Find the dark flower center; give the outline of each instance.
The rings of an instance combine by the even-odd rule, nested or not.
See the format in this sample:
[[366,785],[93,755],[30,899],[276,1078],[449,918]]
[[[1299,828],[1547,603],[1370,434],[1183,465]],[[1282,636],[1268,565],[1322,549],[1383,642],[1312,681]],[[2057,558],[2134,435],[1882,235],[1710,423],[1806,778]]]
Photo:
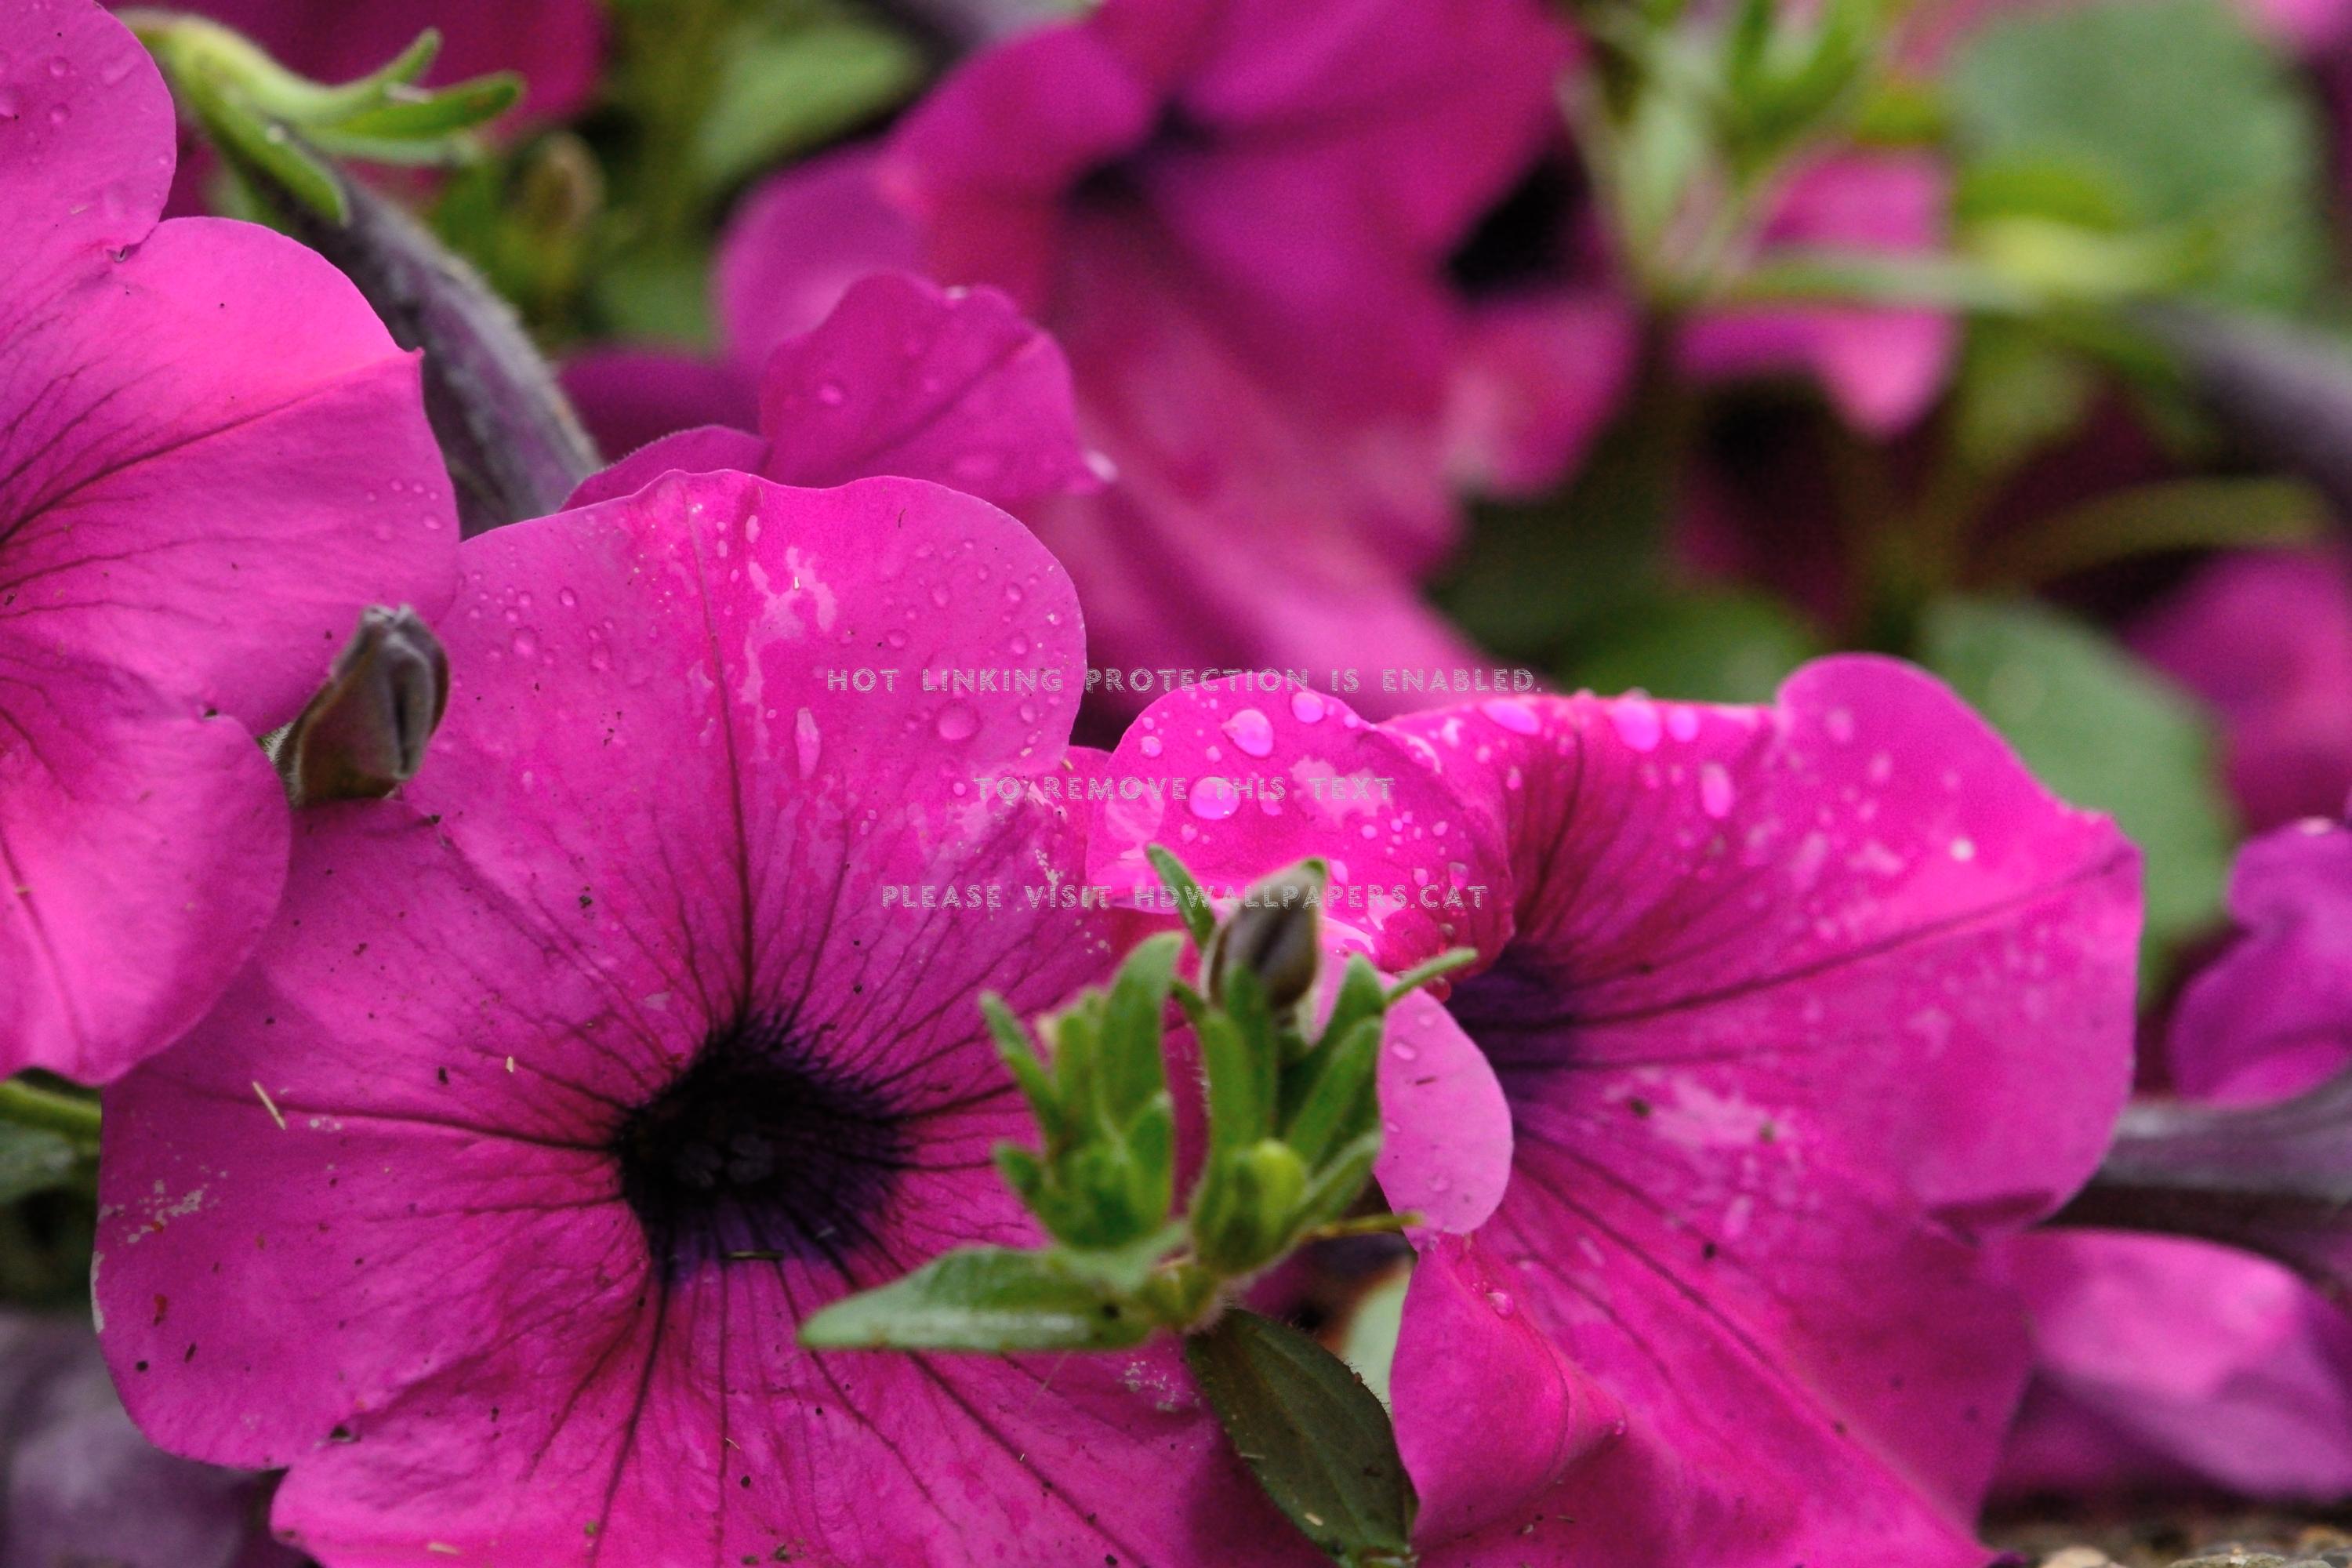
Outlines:
[[1457,289],[1473,300],[1490,298],[1568,279],[1571,268],[1569,220],[1586,197],[1580,174],[1565,157],[1552,156],[1540,161],[1496,205],[1490,207],[1448,260],[1448,274]]
[[1070,200],[1075,206],[1099,211],[1139,201],[1144,194],[1143,172],[1151,161],[1169,153],[1206,148],[1213,139],[1207,129],[1172,105],[1163,110],[1160,120],[1145,141],[1133,150],[1089,169],[1073,184]]
[[622,1120],[609,1145],[620,1169],[621,1193],[640,1223],[652,1258],[668,1281],[738,1260],[827,1262],[838,1266],[872,1238],[873,1224],[908,1158],[900,1116],[880,1092],[812,1049],[785,1019],[755,1014],[711,1032],[683,1073]]
[[1575,1023],[1567,981],[1537,966],[1519,942],[1507,944],[1494,964],[1458,984],[1447,1000],[1446,1008],[1493,1064],[1509,1099],[1517,1100],[1521,1078],[1550,1072],[1562,1065],[1563,1036]]

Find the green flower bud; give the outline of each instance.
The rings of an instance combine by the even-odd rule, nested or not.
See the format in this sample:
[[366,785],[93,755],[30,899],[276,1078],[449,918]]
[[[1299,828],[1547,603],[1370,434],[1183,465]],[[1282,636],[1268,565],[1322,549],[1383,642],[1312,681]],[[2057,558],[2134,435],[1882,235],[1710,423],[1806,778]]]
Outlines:
[[416,773],[447,703],[449,675],[446,654],[437,640],[413,609],[378,606],[362,610],[355,635],[336,659],[327,682],[289,729],[276,750],[276,763],[296,805],[333,801],[382,798]]
[[1268,1008],[1277,1015],[1303,1000],[1312,989],[1320,962],[1320,910],[1328,868],[1320,858],[1307,858],[1259,881],[1244,894],[1241,906],[1217,931],[1204,963],[1210,995],[1223,997],[1226,973],[1234,966],[1245,968],[1258,978]]

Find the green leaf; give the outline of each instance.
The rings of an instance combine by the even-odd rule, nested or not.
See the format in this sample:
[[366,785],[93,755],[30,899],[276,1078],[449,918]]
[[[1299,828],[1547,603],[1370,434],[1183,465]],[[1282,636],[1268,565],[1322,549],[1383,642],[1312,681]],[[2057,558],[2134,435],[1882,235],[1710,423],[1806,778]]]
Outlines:
[[1099,1090],[1113,1123],[1121,1125],[1167,1088],[1163,1051],[1164,1016],[1183,937],[1174,931],[1150,937],[1133,949],[1120,964],[1108,996],[1103,1024]]
[[[2217,921],[2235,832],[2217,780],[2210,723],[2199,705],[2092,630],[2048,608],[2030,604],[1953,599],[1931,605],[1922,624],[1920,657],[1998,727],[2045,785],[2074,805],[2108,812],[2146,854],[2147,944],[2151,960]],[[2152,978],[2159,963],[2143,964],[2144,979]]]
[[1328,1149],[1360,1135],[1376,1113],[1370,1095],[1385,1020],[1377,1017],[1360,1020],[1344,1037],[1322,1046],[1309,1061],[1318,1071],[1286,1133],[1286,1140],[1310,1168],[1319,1164]]
[[838,1300],[804,1321],[798,1329],[798,1343],[808,1349],[879,1349],[992,1352],[1131,1348],[1148,1337],[1153,1324],[1101,1283],[1070,1268],[1055,1253],[973,1247],[950,1252],[888,1285]]
[[1242,1031],[1228,1016],[1205,1004],[1193,1012],[1192,1020],[1200,1047],[1206,1094],[1212,1154],[1255,1141],[1271,1130],[1273,1108],[1259,1090],[1259,1076]]
[[1410,1534],[1417,1505],[1386,1411],[1351,1369],[1305,1334],[1255,1314],[1235,1310],[1184,1342],[1186,1362],[1243,1459],[1280,1510],[1332,1561],[1355,1568],[1413,1563]]
[[826,143],[910,96],[921,82],[924,68],[921,52],[905,35],[887,27],[845,17],[779,30],[772,24],[749,23],[730,40],[687,160],[688,174],[705,190],[721,191],[770,165]]
[[79,1155],[74,1142],[59,1132],[45,1129],[0,1123],[0,1204],[5,1204],[65,1184],[72,1178]]
[[393,142],[440,138],[475,128],[498,117],[520,99],[524,85],[522,78],[510,71],[477,78],[436,91],[400,96],[319,129],[314,135],[323,145],[331,139]]
[[1324,1040],[1344,1039],[1347,1032],[1364,1019],[1381,1016],[1388,1005],[1388,997],[1376,970],[1363,954],[1351,955],[1344,970],[1340,988],[1324,1025]]
[[1175,1220],[1123,1247],[1102,1248],[1066,1248],[1057,1255],[1060,1266],[1077,1277],[1099,1282],[1110,1291],[1125,1298],[1139,1290],[1155,1268],[1186,1243],[1191,1230],[1185,1220]]
[[1197,948],[1205,949],[1216,928],[1213,904],[1198,882],[1171,852],[1157,845],[1147,846],[1146,854],[1172,900]]
[[1768,702],[1789,672],[1822,649],[1819,638],[1793,609],[1762,593],[1704,590],[1648,598],[1601,624],[1562,670],[1563,685],[1612,693],[1638,689],[1672,700],[1726,702]]
[[1308,1184],[1298,1203],[1298,1224],[1305,1229],[1329,1224],[1341,1218],[1360,1196],[1375,1165],[1382,1143],[1381,1130],[1376,1126],[1334,1154]]
[[1066,1120],[1058,1090],[1044,1064],[1039,1060],[1026,1031],[998,994],[986,991],[980,998],[980,1005],[1000,1058],[1015,1079],[1051,1146],[1067,1138]]
[[348,202],[338,178],[297,143],[282,127],[269,122],[198,76],[190,76],[180,82],[189,104],[218,151],[243,174],[278,184],[307,208],[340,226],[349,220]]
[[1954,127],[1966,166],[2038,167],[2042,189],[2063,178],[2140,227],[2217,224],[2230,237],[2212,256],[2206,290],[2241,303],[2286,307],[2309,294],[2324,266],[2321,133],[2312,105],[2294,88],[2277,54],[2255,38],[2225,0],[2105,0],[2096,4],[2015,15],[1982,29],[1947,79]]
[[2313,543],[2324,537],[2329,518],[2326,500],[2315,489],[2301,481],[2263,477],[2200,477],[2140,485],[2104,494],[1995,542],[1986,554],[1981,572],[1994,581],[2026,586],[2044,584],[2074,572],[2152,553],[2212,548],[2278,547]]
[[2080,428],[2093,408],[2097,384],[2084,359],[2018,322],[1980,318],[1969,325],[1951,401],[1950,437],[1955,453],[1978,473],[1999,476]]

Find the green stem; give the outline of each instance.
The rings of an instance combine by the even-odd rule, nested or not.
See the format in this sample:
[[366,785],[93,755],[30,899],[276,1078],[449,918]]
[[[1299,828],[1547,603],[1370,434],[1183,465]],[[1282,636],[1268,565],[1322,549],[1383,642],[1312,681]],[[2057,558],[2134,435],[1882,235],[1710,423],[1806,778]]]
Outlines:
[[0,1081],[0,1121],[64,1134],[85,1146],[95,1147],[99,1140],[101,1112],[96,1100],[43,1089],[19,1079]]

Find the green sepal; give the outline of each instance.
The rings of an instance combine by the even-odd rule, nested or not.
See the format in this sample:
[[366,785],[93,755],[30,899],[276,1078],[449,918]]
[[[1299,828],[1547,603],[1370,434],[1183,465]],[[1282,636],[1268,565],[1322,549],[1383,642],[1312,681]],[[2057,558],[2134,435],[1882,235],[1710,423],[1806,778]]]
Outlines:
[[1163,1053],[1164,1017],[1183,940],[1179,933],[1165,932],[1139,943],[1121,963],[1106,1003],[1102,1026],[1100,1090],[1108,1120],[1115,1125],[1124,1122],[1168,1089]]
[[1297,1111],[1286,1130],[1286,1140],[1309,1169],[1318,1168],[1327,1151],[1348,1142],[1370,1129],[1377,1113],[1374,1083],[1385,1019],[1377,1016],[1360,1019],[1345,1037],[1334,1041],[1327,1031],[1324,1044],[1307,1065],[1316,1073]]
[[1349,1212],[1362,1194],[1382,1147],[1378,1125],[1343,1147],[1312,1177],[1298,1202],[1297,1225],[1302,1231],[1335,1223]]
[[1019,1351],[1119,1349],[1141,1343],[1155,1325],[1097,1278],[1070,1267],[1061,1253],[973,1247],[951,1251],[890,1284],[837,1300],[800,1323],[799,1345],[811,1350],[881,1349],[997,1352]]
[[1197,948],[1205,950],[1216,926],[1213,904],[1200,884],[1172,854],[1159,845],[1147,846],[1146,854],[1163,885],[1177,905],[1177,911]]

